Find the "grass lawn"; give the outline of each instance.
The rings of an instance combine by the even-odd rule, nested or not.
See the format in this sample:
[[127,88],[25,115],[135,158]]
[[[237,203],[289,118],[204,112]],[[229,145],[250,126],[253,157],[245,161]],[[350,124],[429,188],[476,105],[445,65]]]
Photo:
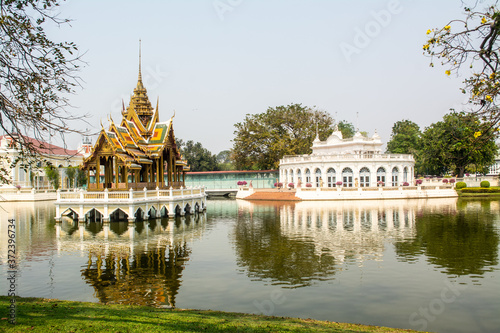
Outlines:
[[0,332],[103,332],[163,332],[167,331],[186,332],[302,332],[416,332],[409,330],[320,321],[314,320],[264,316],[206,310],[157,309],[152,307],[102,304],[32,298],[17,298],[16,307],[17,325],[10,324],[8,316],[10,297],[0,296]]

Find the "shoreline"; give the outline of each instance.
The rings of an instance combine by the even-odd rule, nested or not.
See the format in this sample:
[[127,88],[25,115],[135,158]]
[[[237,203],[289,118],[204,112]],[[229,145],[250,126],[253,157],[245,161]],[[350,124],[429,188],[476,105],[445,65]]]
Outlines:
[[[76,331],[96,332],[107,331],[148,332],[181,331],[237,331],[260,332],[278,331],[299,332],[419,332],[413,330],[384,327],[295,318],[270,316],[209,310],[155,308],[149,306],[110,304],[58,300],[52,299],[22,297],[15,297],[15,311],[16,325],[10,324],[7,315],[0,318],[0,330],[7,332],[17,332],[27,330],[35,332]],[[8,308],[13,298],[8,296],[0,296],[0,306],[3,310]]]

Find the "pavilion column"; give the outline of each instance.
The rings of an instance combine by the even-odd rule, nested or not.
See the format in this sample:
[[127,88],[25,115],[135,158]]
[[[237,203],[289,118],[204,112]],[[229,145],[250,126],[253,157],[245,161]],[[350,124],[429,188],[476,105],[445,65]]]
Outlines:
[[90,185],[90,166],[87,166],[86,170],[87,172],[87,190],[89,189]]
[[100,158],[98,155],[97,159],[96,168],[96,176],[95,174],[96,180],[96,188],[99,189],[100,179]]
[[117,161],[118,162],[116,157],[114,157],[115,167],[115,179],[116,189],[118,189],[119,177],[119,169],[118,165]]
[[161,186],[159,187],[164,187],[164,167],[163,152],[160,156],[160,169],[159,173],[160,181]]
[[156,186],[159,187],[160,187],[160,181],[159,183],[160,178],[159,176],[160,172],[160,168],[159,164],[160,160],[158,157],[156,160]]

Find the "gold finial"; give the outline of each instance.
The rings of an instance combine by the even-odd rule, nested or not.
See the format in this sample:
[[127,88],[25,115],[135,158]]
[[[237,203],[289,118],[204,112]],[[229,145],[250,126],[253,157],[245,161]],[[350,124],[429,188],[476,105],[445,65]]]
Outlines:
[[139,73],[138,77],[139,81],[142,81],[141,66],[141,39],[139,39]]

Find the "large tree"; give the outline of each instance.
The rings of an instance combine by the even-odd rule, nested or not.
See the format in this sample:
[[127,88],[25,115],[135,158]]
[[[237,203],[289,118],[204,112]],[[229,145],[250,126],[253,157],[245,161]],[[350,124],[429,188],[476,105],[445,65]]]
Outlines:
[[427,173],[438,174],[442,174],[451,171],[455,173],[459,177],[463,177],[466,166],[472,165],[482,169],[494,163],[494,159],[497,152],[497,147],[495,143],[495,136],[484,135],[482,134],[490,130],[491,126],[489,122],[480,121],[480,117],[474,114],[461,112],[462,113],[453,112],[444,116],[442,121],[433,124],[426,128],[422,136],[422,157],[423,167]]
[[411,154],[414,156],[416,164],[415,169],[417,173],[423,172],[421,168],[422,165],[421,160],[421,132],[419,126],[415,123],[409,120],[402,120],[395,123],[392,128],[391,138],[387,145],[386,153],[399,154]]
[[[500,32],[500,10],[497,6],[497,1],[488,7],[483,2],[473,1],[464,1],[465,18],[461,19],[456,19],[449,22],[442,28],[429,29],[427,32],[428,38],[427,42],[423,45],[424,53],[431,57],[431,67],[436,60],[446,67],[445,74],[450,75],[454,73],[467,75],[462,92],[468,95],[473,111],[495,125],[500,119],[500,114],[498,104],[498,97],[500,90],[500,44],[498,39]],[[488,130],[484,135],[493,135],[492,131]],[[467,2],[471,2],[472,6],[468,6]]]
[[64,139],[64,134],[77,131],[72,130],[69,123],[82,117],[69,114],[66,109],[68,102],[67,95],[73,92],[78,82],[76,75],[80,62],[76,45],[71,42],[56,42],[48,38],[44,30],[48,24],[65,25],[69,20],[59,18],[54,10],[59,4],[59,0],[1,0],[0,5],[0,127],[21,151],[21,158],[25,164],[29,159],[38,157],[36,148],[26,139],[26,135],[46,143],[52,135],[61,135]]
[[217,160],[217,156],[212,154],[209,150],[203,147],[201,143],[198,142],[194,143],[191,139],[185,143],[181,139],[177,139],[176,143],[180,150],[182,155],[186,159],[191,171],[218,171],[219,169]]
[[286,155],[307,154],[311,152],[311,147],[317,131],[321,140],[325,140],[332,132],[331,126],[334,121],[328,113],[299,104],[293,104],[286,106],[269,107],[266,112],[252,115],[247,114],[243,122],[235,124],[236,128],[231,157],[237,169],[252,169],[256,170],[277,169],[281,158]]

